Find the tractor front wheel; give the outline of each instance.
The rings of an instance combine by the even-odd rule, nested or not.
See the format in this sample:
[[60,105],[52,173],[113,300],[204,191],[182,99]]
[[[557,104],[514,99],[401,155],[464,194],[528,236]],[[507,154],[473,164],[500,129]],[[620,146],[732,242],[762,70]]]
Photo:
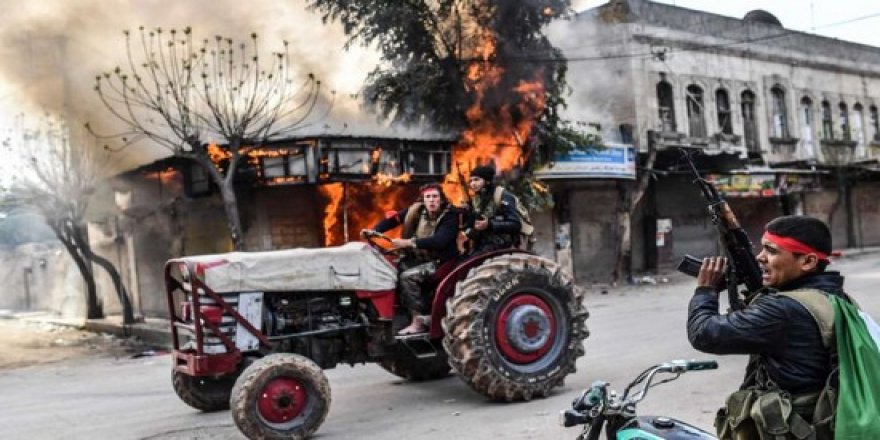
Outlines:
[[172,385],[175,392],[182,401],[193,408],[206,412],[211,412],[229,409],[230,394],[235,382],[235,375],[229,375],[216,378],[211,376],[195,377],[176,371],[172,371]]
[[234,422],[242,433],[250,439],[281,440],[297,440],[306,438],[316,431],[323,422],[328,412],[331,399],[329,382],[320,367],[311,360],[303,356],[295,354],[271,354],[254,362],[240,375],[233,388],[230,403]]

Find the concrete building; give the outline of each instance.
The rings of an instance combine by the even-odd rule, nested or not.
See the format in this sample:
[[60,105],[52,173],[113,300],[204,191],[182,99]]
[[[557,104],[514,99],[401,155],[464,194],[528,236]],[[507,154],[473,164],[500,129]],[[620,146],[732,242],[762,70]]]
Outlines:
[[[767,220],[785,213],[804,213],[830,222],[836,247],[880,245],[878,197],[880,193],[877,162],[880,157],[880,48],[788,30],[770,13],[758,10],[738,19],[642,0],[614,0],[552,27],[553,40],[569,58],[570,119],[602,122],[605,139],[635,144],[640,158],[639,179],[651,177],[643,200],[632,213],[632,266],[635,271],[669,267],[687,253],[700,256],[718,253],[717,243],[704,202],[682,160],[680,148],[703,153],[696,157],[699,170],[716,182],[756,242]],[[571,232],[575,273],[580,281],[608,278],[608,265],[594,262],[614,260],[615,248],[608,246],[607,227],[627,205],[620,207],[619,186],[634,188],[639,182],[621,181],[615,185],[605,180],[563,186],[565,204],[585,212],[572,213]],[[653,150],[657,158],[646,164]]]

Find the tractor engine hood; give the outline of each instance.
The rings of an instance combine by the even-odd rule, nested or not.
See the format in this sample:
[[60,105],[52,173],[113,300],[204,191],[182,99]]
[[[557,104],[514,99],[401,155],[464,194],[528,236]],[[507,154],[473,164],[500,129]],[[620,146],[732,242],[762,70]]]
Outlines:
[[196,270],[203,273],[202,279],[207,286],[216,292],[289,291],[365,290],[370,291],[392,290],[396,287],[397,271],[380,253],[367,244],[360,242],[351,242],[342,246],[322,248],[305,248],[260,252],[242,252],[184,257],[169,261],[181,263],[191,262],[196,264]]

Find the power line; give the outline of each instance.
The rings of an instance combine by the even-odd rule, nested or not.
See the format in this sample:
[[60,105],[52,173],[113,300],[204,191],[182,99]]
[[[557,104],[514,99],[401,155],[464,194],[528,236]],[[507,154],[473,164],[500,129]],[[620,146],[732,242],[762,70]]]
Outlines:
[[815,29],[822,29],[826,28],[855,22],[873,18],[880,17],[880,12],[875,13],[850,19],[845,20],[824,25],[812,28]]
[[[692,47],[663,51],[664,54],[707,50],[757,42],[772,40],[804,32],[796,30],[785,30],[782,32],[761,37],[749,38],[729,42],[698,45]],[[631,54],[602,55],[575,57],[565,57],[566,61],[572,62],[585,61],[594,61],[616,59],[657,57],[656,51]],[[880,17],[880,12],[870,14],[813,27],[813,30],[818,29],[824,29],[874,18]],[[549,58],[535,58],[523,57],[521,60],[533,62],[559,62],[562,60]],[[596,45],[586,46],[589,47],[595,47]]]
[[[782,32],[753,38],[749,38],[721,43],[695,45],[690,47],[665,50],[659,53],[654,51],[630,54],[611,54],[590,56],[568,57],[563,56],[559,58],[547,57],[513,56],[506,59],[516,61],[534,63],[551,63],[574,62],[640,58],[657,57],[664,57],[668,54],[708,50],[758,42],[767,41],[785,37],[794,34],[807,33],[799,30],[784,30]],[[813,29],[823,29],[873,18],[880,17],[880,12],[870,14],[827,24],[816,27]],[[476,58],[467,58],[460,61],[465,62],[482,62],[487,60]],[[580,46],[577,48],[592,48],[601,44],[594,44],[586,46]]]

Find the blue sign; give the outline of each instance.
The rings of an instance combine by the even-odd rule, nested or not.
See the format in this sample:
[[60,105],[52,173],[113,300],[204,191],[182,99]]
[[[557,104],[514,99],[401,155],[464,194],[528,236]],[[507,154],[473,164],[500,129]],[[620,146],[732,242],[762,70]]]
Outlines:
[[547,179],[606,178],[615,179],[636,179],[636,152],[634,147],[630,145],[612,144],[605,144],[601,149],[585,152],[579,151],[573,152],[566,156],[559,156],[551,163],[536,171],[538,178]]

